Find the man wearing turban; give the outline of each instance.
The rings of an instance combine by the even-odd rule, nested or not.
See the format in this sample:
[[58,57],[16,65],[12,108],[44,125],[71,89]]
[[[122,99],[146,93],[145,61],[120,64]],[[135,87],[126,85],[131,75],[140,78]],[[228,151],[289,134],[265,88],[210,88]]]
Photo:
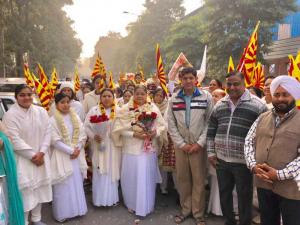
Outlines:
[[298,189],[296,181],[300,173],[300,112],[296,107],[295,101],[300,99],[300,83],[293,77],[283,75],[275,78],[272,82],[270,88],[272,99],[273,109],[262,114],[253,124],[245,140],[245,156],[247,165],[254,175],[257,188],[258,197],[261,214],[261,225],[280,225],[280,215],[282,216],[283,224],[288,225],[293,225],[300,224],[300,192]]

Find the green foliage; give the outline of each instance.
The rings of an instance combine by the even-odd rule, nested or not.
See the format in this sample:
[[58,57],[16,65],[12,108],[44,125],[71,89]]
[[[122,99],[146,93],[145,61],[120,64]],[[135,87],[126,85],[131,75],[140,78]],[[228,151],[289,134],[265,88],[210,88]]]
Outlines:
[[[114,72],[127,71],[136,72],[138,63],[144,68],[146,75],[155,71],[156,66],[155,61],[155,48],[157,43],[162,43],[164,39],[167,35],[171,26],[177,21],[179,21],[184,15],[185,10],[181,5],[183,0],[146,0],[145,5],[144,3],[145,10],[141,16],[139,16],[136,22],[129,24],[127,28],[128,36],[118,40],[118,44],[112,40],[109,43],[104,41],[106,37],[112,39],[109,36],[100,38],[96,45],[95,54],[92,60],[92,67],[95,62],[94,58],[99,51],[104,60],[105,65],[109,68],[114,68]],[[106,57],[104,53],[108,48],[115,53],[113,57]]]
[[284,17],[290,12],[296,10],[295,0],[222,0],[221,0],[205,0],[205,6],[207,14],[205,21],[205,30],[203,38],[208,45],[209,74],[218,77],[224,77],[227,68],[229,56],[232,55],[235,63],[237,65],[242,54],[243,50],[246,46],[249,38],[258,20],[260,20],[261,24],[258,33],[259,34],[258,39],[259,44],[258,51],[258,60],[263,61],[262,54],[269,52],[269,47],[272,43],[272,36],[271,29],[277,22],[281,22]]
[[182,20],[174,24],[171,28],[162,45],[162,47],[165,53],[166,59],[165,61],[166,63],[165,69],[167,70],[170,69],[174,62],[177,58],[181,51],[183,52],[192,65],[196,68],[200,68],[204,49],[203,33],[205,33],[203,23],[199,23],[199,21],[203,21],[205,13],[201,8],[194,15],[188,16]]
[[[75,38],[76,33],[71,27],[73,22],[68,18],[62,8],[65,4],[72,4],[72,0],[48,0],[44,1],[36,0],[1,0],[0,9],[6,15],[2,21],[5,27],[4,29],[5,47],[4,51],[5,57],[1,58],[1,67],[4,59],[8,69],[11,68],[8,72],[10,76],[22,76],[23,60],[25,53],[28,55],[29,63],[32,69],[36,69],[36,63],[41,63],[49,77],[53,66],[56,66],[58,73],[64,76],[66,73],[74,70],[74,66],[81,51],[81,44],[80,40]],[[16,62],[11,61],[15,58]]]

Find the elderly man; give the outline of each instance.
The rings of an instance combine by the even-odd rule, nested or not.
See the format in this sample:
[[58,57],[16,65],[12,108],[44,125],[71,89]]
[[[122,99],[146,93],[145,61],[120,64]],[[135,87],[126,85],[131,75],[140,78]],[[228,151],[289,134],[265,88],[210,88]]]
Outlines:
[[251,225],[252,199],[252,175],[246,164],[244,156],[244,140],[251,126],[261,113],[267,111],[267,108],[262,101],[245,89],[245,83],[243,74],[238,72],[233,72],[226,75],[226,90],[228,95],[221,99],[214,107],[209,123],[207,137],[207,150],[210,163],[216,168],[220,194],[221,208],[226,221],[225,225],[236,225],[235,217],[233,211],[233,199],[232,192],[235,185],[238,197],[238,202],[240,225]]
[[255,181],[257,188],[262,225],[280,225],[280,215],[282,215],[283,225],[300,225],[300,192],[295,181],[300,169],[300,158],[299,154],[300,146],[300,111],[296,109],[295,100],[300,99],[300,84],[295,78],[287,76],[279,76],[272,81],[270,88],[274,109],[263,114],[257,119],[250,129],[245,141],[245,156],[248,168],[255,174]]

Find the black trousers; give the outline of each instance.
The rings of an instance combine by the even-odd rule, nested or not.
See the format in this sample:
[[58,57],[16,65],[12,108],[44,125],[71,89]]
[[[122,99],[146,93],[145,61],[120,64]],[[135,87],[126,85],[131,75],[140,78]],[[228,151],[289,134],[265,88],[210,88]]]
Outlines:
[[233,210],[233,198],[232,193],[235,185],[237,192],[238,200],[239,218],[240,220],[239,225],[251,225],[252,217],[252,206],[253,188],[253,184],[252,175],[250,171],[246,165],[237,163],[229,163],[218,159],[217,170],[216,168],[219,186],[221,206],[223,214],[225,218],[225,225],[236,225],[236,222]]
[[295,200],[287,199],[278,195],[274,193],[270,190],[263,189],[261,188],[257,188],[258,199],[261,216],[261,225],[280,225],[280,214],[282,217],[283,225],[300,225],[300,200]]

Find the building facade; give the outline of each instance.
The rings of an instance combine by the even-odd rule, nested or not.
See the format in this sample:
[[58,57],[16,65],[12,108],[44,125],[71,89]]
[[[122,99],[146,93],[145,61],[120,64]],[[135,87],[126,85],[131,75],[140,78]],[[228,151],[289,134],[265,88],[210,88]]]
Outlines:
[[271,52],[263,56],[266,61],[265,74],[270,75],[274,75],[287,74],[287,70],[289,69],[289,60],[288,55],[296,56],[300,48],[300,0],[297,0],[298,12],[288,15],[284,20],[283,24],[278,24],[272,29],[273,33],[273,39],[274,43],[270,48]]

